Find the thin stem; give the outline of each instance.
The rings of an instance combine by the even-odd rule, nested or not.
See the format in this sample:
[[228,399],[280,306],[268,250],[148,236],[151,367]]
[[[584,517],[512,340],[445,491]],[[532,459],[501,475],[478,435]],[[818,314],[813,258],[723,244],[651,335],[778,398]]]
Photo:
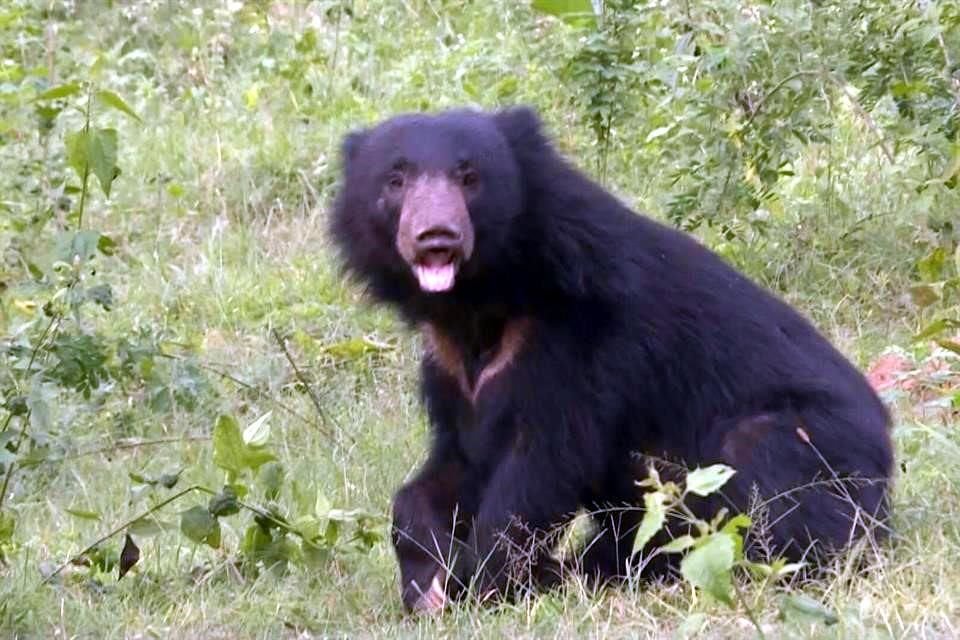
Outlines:
[[[332,422],[327,415],[318,397],[295,362],[286,345],[285,341],[276,329],[272,329],[272,333],[288,362],[291,366],[297,379],[305,388],[309,397],[314,405],[320,419],[326,423],[331,424]],[[333,439],[333,435],[329,429],[318,424],[317,426],[326,437]]]
[[217,495],[213,491],[200,485],[193,485],[160,502],[149,509],[126,521],[105,534],[60,565],[42,580],[42,584],[46,584],[60,573],[69,565],[85,555],[110,538],[125,530],[136,521],[152,514],[178,499],[191,492],[198,491],[212,495]]
[[[29,373],[32,368],[40,349],[51,331],[55,323],[59,320],[59,316],[54,316],[50,320],[33,349],[30,358],[26,371]],[[0,489],[0,511],[3,508],[11,479],[16,468],[16,459],[8,465],[1,488]],[[29,409],[22,418],[22,422],[15,447],[15,451],[19,452],[25,438],[32,412]],[[5,422],[3,431],[6,431],[6,427],[9,423],[12,414],[10,414]]]
[[[84,211],[87,195],[90,170],[90,160],[85,153],[85,162],[82,176],[81,193],[80,201],[78,211],[78,222],[77,224],[78,230],[82,229]],[[92,97],[92,88],[88,88],[88,98],[85,113],[85,122],[83,130],[85,136],[85,140],[88,139],[90,127],[90,120]]]
[[747,604],[746,599],[739,586],[736,579],[732,577],[731,581],[738,600],[743,607],[749,620],[757,630],[758,636],[761,640],[766,640],[766,637],[760,624],[752,608]]

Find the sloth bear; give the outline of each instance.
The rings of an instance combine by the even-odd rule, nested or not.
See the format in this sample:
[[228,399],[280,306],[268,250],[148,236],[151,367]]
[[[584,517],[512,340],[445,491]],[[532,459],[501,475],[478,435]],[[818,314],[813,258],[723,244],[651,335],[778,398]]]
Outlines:
[[746,511],[759,496],[767,513],[763,549],[792,559],[841,550],[888,517],[888,487],[893,462],[887,411],[864,378],[806,319],[682,232],[636,214],[565,161],[550,145],[534,110],[516,107],[492,113],[462,110],[397,116],[369,129],[347,134],[342,147],[343,173],[329,228],[347,271],[363,282],[376,300],[391,305],[423,335],[421,391],[433,433],[429,457],[417,475],[394,495],[392,537],[400,568],[402,599],[408,611],[438,610],[471,583],[485,596],[509,597],[520,582],[541,587],[557,584],[566,566],[552,557],[559,527],[583,508],[592,513],[595,531],[576,565],[585,577],[604,583],[624,577],[632,559],[632,536],[641,518],[642,493],[636,484],[650,463],[691,466],[725,463],[738,471],[718,496],[695,505],[707,519],[723,506]]

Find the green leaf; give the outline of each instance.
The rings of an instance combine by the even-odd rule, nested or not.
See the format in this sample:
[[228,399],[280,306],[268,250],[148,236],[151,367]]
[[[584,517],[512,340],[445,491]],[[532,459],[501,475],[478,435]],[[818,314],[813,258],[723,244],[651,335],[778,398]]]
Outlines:
[[245,444],[237,422],[232,416],[221,415],[218,419],[213,432],[214,463],[221,468],[233,473],[238,474],[247,469],[257,470],[261,465],[276,459],[275,454],[261,448],[250,447]]
[[282,465],[277,462],[269,462],[259,469],[258,476],[259,483],[264,492],[264,497],[268,500],[274,500],[278,499],[282,487],[284,476],[284,471]]
[[99,232],[90,230],[73,232],[63,232],[57,235],[55,245],[55,255],[58,260],[71,265],[76,258],[85,263],[95,256],[101,236]]
[[102,307],[104,310],[109,311],[113,304],[113,294],[112,289],[109,284],[101,284],[88,288],[85,292],[86,299]]
[[97,92],[96,96],[100,102],[127,115],[137,121],[142,122],[141,118],[135,112],[120,96],[113,92],[106,90],[102,90]]
[[35,101],[52,100],[58,99],[70,96],[80,92],[82,88],[81,84],[74,82],[73,82],[60,85],[47,90],[40,94],[34,99]]
[[152,516],[146,516],[131,523],[127,529],[128,533],[141,537],[147,537],[163,533],[165,529],[171,525],[158,520]]
[[542,12],[556,17],[570,23],[581,24],[594,23],[596,18],[591,0],[533,0],[532,5],[535,9]]
[[947,252],[941,247],[937,247],[929,254],[919,260],[916,264],[917,271],[920,277],[923,282],[932,282],[940,279],[944,271],[947,261]]
[[729,534],[719,532],[710,535],[707,542],[697,547],[685,556],[681,563],[681,573],[688,582],[725,604],[732,605],[733,601],[731,594],[732,586],[732,568],[735,556],[735,542]]
[[356,337],[344,341],[324,346],[323,351],[336,358],[346,360],[354,360],[370,353],[382,352],[391,349],[391,345],[378,342],[366,337]]
[[181,513],[181,530],[186,537],[199,544],[203,543],[215,549],[219,547],[221,538],[221,530],[219,522],[206,508],[198,505]]
[[666,519],[666,511],[664,504],[666,497],[662,492],[655,491],[644,493],[644,514],[635,536],[633,548],[634,553],[643,550],[656,533],[661,530]]
[[687,534],[676,538],[667,544],[661,547],[661,551],[668,553],[680,553],[695,545],[696,541],[691,535]]
[[16,520],[11,512],[0,511],[0,544],[6,544],[12,542],[16,526]]
[[85,129],[66,135],[67,158],[68,162],[82,180],[90,172],[97,176],[104,194],[109,198],[112,183],[119,173],[117,166],[117,133],[115,129]]
[[214,428],[212,440],[213,448],[213,461],[218,467],[234,473],[240,473],[245,469],[244,454],[245,446],[240,431],[239,426],[234,418],[228,415],[222,415],[218,417]]
[[252,524],[246,530],[240,546],[242,553],[256,559],[263,554],[273,540],[271,533],[256,524]]
[[940,347],[948,350],[959,355],[960,355],[960,342],[949,340],[943,339],[939,339],[935,341]]
[[719,490],[735,473],[735,470],[725,465],[720,464],[716,464],[705,468],[698,468],[688,473],[685,485],[687,491],[696,495],[704,497],[712,494]]
[[838,622],[839,618],[833,611],[811,597],[801,593],[786,594],[780,601],[780,616],[785,619],[792,619],[804,622],[821,622],[828,626]]
[[949,327],[949,320],[940,318],[936,320],[926,327],[913,337],[913,342],[917,342],[941,333]]
[[71,515],[81,519],[88,520],[97,521],[101,520],[101,515],[96,512],[88,510],[73,508],[66,508],[65,511]]
[[156,481],[165,488],[171,489],[178,483],[181,474],[183,470],[181,469],[174,473],[166,473],[161,475]]
[[263,446],[267,443],[270,433],[270,427],[268,420],[272,415],[272,411],[268,411],[251,423],[243,432],[243,439],[244,443],[250,446],[257,447]]
[[235,490],[229,485],[225,485],[220,493],[210,499],[208,506],[208,510],[213,516],[217,517],[234,515],[240,511],[240,507]]
[[98,250],[106,256],[110,256],[114,254],[117,246],[116,242],[108,236],[100,233],[97,245]]

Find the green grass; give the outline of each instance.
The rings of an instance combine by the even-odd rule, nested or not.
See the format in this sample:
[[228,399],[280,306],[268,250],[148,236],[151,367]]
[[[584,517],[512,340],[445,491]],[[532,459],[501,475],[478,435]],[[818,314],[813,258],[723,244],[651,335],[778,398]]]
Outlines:
[[[594,595],[573,582],[565,590],[492,611],[465,605],[436,620],[402,616],[393,553],[385,541],[366,552],[344,549],[323,569],[292,565],[286,575],[241,576],[232,565],[248,516],[226,518],[221,551],[193,545],[177,531],[177,511],[201,500],[189,497],[160,515],[175,526],[161,535],[139,539],[143,559],[125,579],[69,566],[61,579],[43,585],[42,575],[148,505],[131,494],[130,471],[157,474],[183,468],[182,486],[223,484],[208,437],[218,413],[232,413],[245,424],[271,409],[271,443],[287,473],[279,504],[292,510],[302,495],[321,493],[337,506],[387,514],[391,495],[424,458],[428,429],[415,395],[419,344],[389,312],[367,306],[359,289],[341,278],[324,234],[340,137],[348,130],[402,110],[522,102],[537,104],[559,144],[587,169],[595,168],[598,149],[574,112],[554,62],[577,45],[560,24],[536,18],[522,3],[355,2],[353,23],[292,3],[269,3],[271,18],[221,2],[200,3],[202,15],[158,0],[140,3],[95,3],[45,19],[24,0],[24,30],[17,60],[25,69],[40,69],[54,51],[58,76],[87,78],[96,55],[105,56],[98,80],[125,97],[145,121],[142,125],[108,112],[97,116],[121,131],[120,175],[111,201],[93,197],[85,222],[121,243],[101,269],[116,291],[117,309],[85,314],[82,324],[116,338],[142,329],[161,337],[169,368],[199,361],[204,382],[195,409],[151,410],[142,389],[102,391],[91,402],[61,390],[52,404],[50,459],[16,474],[6,503],[19,519],[13,545],[0,571],[0,636],[82,638],[436,637],[755,637],[743,607],[733,611],[706,601],[683,585],[633,586]],[[912,192],[924,163],[906,154],[895,167],[887,165],[849,109],[831,143],[798,149],[795,175],[781,181],[770,233],[729,247],[707,229],[700,234],[746,271],[800,307],[856,362],[864,367],[888,344],[906,344],[923,318],[903,298],[921,250],[915,241],[923,207]],[[860,573],[844,565],[816,584],[789,584],[763,595],[753,608],[768,637],[947,638],[960,636],[960,427],[956,414],[928,415],[908,396],[895,400],[895,442],[905,469],[896,479],[894,541]],[[17,212],[34,206],[32,183],[63,177],[62,134],[78,125],[76,115],[63,114],[46,150],[37,140],[30,103],[13,100],[3,119],[2,196]],[[627,122],[608,157],[608,186],[633,204],[660,216],[665,170],[637,152]],[[838,614],[834,625],[777,618],[780,597],[803,591]],[[31,316],[13,303],[35,295],[28,283],[8,280],[0,323],[7,335]],[[281,332],[324,409],[318,412],[272,335]],[[386,347],[347,357],[330,353],[329,346],[365,336]],[[295,44],[311,23],[318,41],[304,53]],[[49,235],[14,238],[41,251]],[[183,439],[131,448],[122,441]],[[748,603],[758,594],[755,582],[742,583]],[[67,509],[95,512],[100,520],[78,518]],[[41,35],[56,22],[56,36]]]

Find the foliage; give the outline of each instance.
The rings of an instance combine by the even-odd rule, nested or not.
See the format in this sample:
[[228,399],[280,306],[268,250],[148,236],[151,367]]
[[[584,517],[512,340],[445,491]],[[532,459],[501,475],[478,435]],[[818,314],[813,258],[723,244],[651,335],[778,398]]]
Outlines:
[[[751,526],[751,518],[742,514],[727,519],[727,509],[721,509],[710,522],[700,519],[684,502],[689,495],[707,497],[718,493],[736,471],[726,465],[718,464],[687,471],[682,488],[672,480],[662,481],[655,464],[649,464],[647,478],[636,484],[648,490],[644,494],[644,514],[634,540],[634,552],[644,553],[651,539],[672,519],[681,520],[683,529],[690,532],[676,537],[668,543],[651,552],[668,554],[684,553],[680,568],[682,577],[692,586],[729,607],[743,606],[761,637],[765,635],[751,607],[735,584],[734,570],[740,567],[762,578],[763,582],[754,602],[760,602],[767,587],[803,568],[801,563],[788,563],[781,558],[765,563],[744,557],[744,536],[742,532]],[[831,623],[836,621],[834,615],[807,597],[799,604],[789,593],[783,601],[781,612],[788,616],[798,608],[811,613],[818,610],[820,620]]]

